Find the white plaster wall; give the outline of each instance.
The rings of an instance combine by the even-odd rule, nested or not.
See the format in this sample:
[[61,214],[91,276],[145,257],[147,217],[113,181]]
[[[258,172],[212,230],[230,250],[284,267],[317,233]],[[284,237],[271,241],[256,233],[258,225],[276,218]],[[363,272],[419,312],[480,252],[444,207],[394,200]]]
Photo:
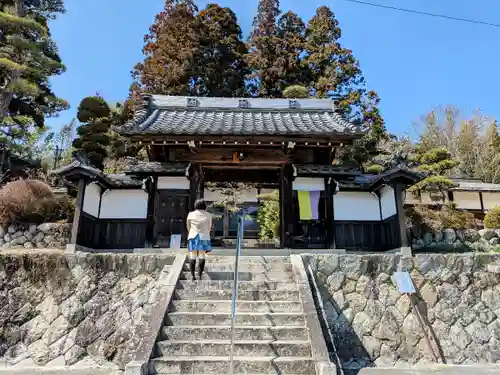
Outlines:
[[454,191],[453,194],[454,202],[457,208],[462,209],[469,209],[480,210],[481,206],[480,197],[478,192],[470,192]]
[[91,183],[85,187],[85,190],[83,202],[83,212],[87,213],[95,217],[99,217],[99,206],[101,195],[101,187],[95,183]]
[[483,195],[483,199],[484,209],[487,210],[494,208],[492,207],[500,206],[500,192],[483,192],[482,195]]
[[190,183],[188,178],[187,177],[175,176],[170,176],[168,177],[164,176],[158,178],[158,184],[157,189],[180,189],[189,190],[190,186]]
[[293,190],[308,191],[321,191],[325,190],[325,183],[323,178],[313,178],[297,177],[293,182]]
[[[258,193],[257,189],[253,188],[246,191],[242,192],[241,199],[239,199],[243,202],[258,202]],[[204,191],[204,198],[206,201],[210,201],[214,202],[223,200],[224,199],[223,194],[220,193],[220,191],[210,191],[206,189]]]
[[397,211],[395,197],[395,193],[393,188],[388,186],[384,186],[380,191],[380,198],[381,208],[382,220],[390,217],[396,215]]
[[132,190],[128,189],[126,190],[109,190],[102,195],[101,209],[99,217],[105,219],[143,219],[147,218],[147,212],[148,194],[140,189],[134,189]]
[[380,221],[380,211],[379,200],[377,196],[369,192],[342,192],[342,191],[334,195],[334,220],[357,221]]

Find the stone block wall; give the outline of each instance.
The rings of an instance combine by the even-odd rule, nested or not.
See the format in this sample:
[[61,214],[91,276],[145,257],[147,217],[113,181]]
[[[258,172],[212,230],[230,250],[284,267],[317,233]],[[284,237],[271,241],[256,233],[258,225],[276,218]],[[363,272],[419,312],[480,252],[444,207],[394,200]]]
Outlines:
[[7,249],[12,249],[16,248],[23,249],[45,248],[56,249],[64,249],[69,241],[71,232],[71,224],[65,223],[45,223],[40,225],[32,224],[22,224],[12,225],[6,228],[0,227],[0,248]]
[[408,235],[411,240],[413,250],[453,252],[500,252],[500,229],[484,229],[480,230],[470,229],[463,230],[455,229],[446,229],[442,231],[421,233],[417,231],[409,231]]
[[421,313],[434,353],[446,362],[455,364],[500,363],[500,255],[483,254],[471,255],[458,255],[420,254],[413,258],[403,258],[398,255],[303,255],[305,266],[310,265],[319,287],[330,329],[333,335],[338,356],[343,367],[354,369],[373,365],[381,367],[404,367],[434,363],[433,356],[427,345],[423,332],[408,296],[399,293],[392,278],[393,273],[398,270],[409,270],[418,293],[412,298]]
[[9,251],[0,252],[0,366],[31,367],[75,366],[79,367],[102,366],[121,371],[132,357],[145,333],[150,320],[149,316],[165,287],[158,279],[168,273],[168,266],[173,263],[173,257],[164,255],[102,254],[67,254],[57,251],[32,251],[27,252]]

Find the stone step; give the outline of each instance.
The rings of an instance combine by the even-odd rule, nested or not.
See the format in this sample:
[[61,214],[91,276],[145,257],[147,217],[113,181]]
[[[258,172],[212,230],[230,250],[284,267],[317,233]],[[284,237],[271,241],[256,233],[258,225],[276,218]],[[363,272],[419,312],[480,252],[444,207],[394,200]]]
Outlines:
[[[190,290],[202,289],[205,290],[232,290],[234,284],[234,280],[202,280],[198,281],[182,280],[177,283],[177,289]],[[297,284],[294,281],[288,282],[268,281],[238,281],[238,289],[241,290],[298,290]]]
[[[260,264],[264,263],[266,264],[270,264],[291,263],[291,259],[290,256],[246,256],[244,255],[239,257],[240,264],[245,263],[249,263]],[[217,255],[209,254],[207,258],[209,262],[220,263],[228,263],[235,264],[235,255]]]
[[[290,375],[294,374],[309,375],[316,374],[314,361],[310,358],[306,357],[280,357],[276,358],[275,356],[263,357],[254,356],[246,357],[234,356],[234,374],[249,374]],[[201,357],[189,356],[184,357],[176,356],[174,357],[161,357],[150,360],[149,365],[150,374],[157,374],[161,375],[165,374],[225,374],[230,372],[230,356],[199,356]]]
[[[300,302],[281,301],[237,301],[236,310],[238,312],[275,313],[273,312],[302,312],[303,310]],[[217,301],[213,300],[208,301],[192,300],[173,300],[169,308],[169,312],[227,312],[227,313],[231,312],[232,305],[232,301],[228,300]]]
[[[234,341],[234,356],[268,356],[291,357],[310,357],[312,352],[309,341],[276,341],[270,340],[266,341],[256,340],[249,340],[245,341]],[[217,341],[211,340],[197,341],[163,341],[157,342],[156,346],[157,356],[224,356],[231,352],[231,345],[230,340],[221,340]]]
[[[287,312],[285,313],[241,313],[236,315],[235,324],[241,325],[278,326],[305,326],[305,320],[302,313],[293,313]],[[165,325],[231,325],[231,313],[217,313],[195,312],[173,312],[167,314],[165,318]]]
[[[308,332],[306,327],[282,326],[244,326],[240,325],[235,327],[235,340],[278,340],[308,340]],[[185,326],[178,325],[174,326],[165,326],[161,329],[160,340],[227,340],[231,338],[231,325],[204,326],[186,325]]]
[[[293,281],[295,280],[293,272],[241,272],[241,269],[238,275],[238,281],[276,281],[280,282]],[[234,272],[204,272],[202,276],[202,281],[209,280],[217,281],[230,280],[234,280]],[[191,280],[191,275],[189,271],[181,272],[180,280]]]
[[[259,290],[257,291],[238,291],[238,300],[249,301],[299,301],[299,291],[273,290]],[[210,290],[198,289],[192,290],[176,289],[174,293],[174,299],[180,300],[184,299],[191,300],[232,300],[232,290]]]
[[[239,272],[284,272],[292,272],[292,265],[289,263],[240,263],[238,267]],[[212,272],[234,272],[235,266],[234,264],[229,262],[219,263],[207,261],[204,270],[209,273]],[[183,271],[190,271],[189,264],[185,263],[183,266]]]

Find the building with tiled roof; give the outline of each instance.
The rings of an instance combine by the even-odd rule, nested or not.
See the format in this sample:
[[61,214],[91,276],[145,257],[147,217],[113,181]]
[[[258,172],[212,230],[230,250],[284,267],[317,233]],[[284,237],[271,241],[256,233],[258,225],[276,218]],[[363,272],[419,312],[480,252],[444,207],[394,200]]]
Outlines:
[[[331,99],[297,99],[209,98],[153,95],[144,97],[144,101],[130,121],[113,130],[146,148],[148,162],[131,162],[120,176],[107,175],[91,166],[82,156],[72,164],[57,171],[63,177],[80,182],[79,212],[75,217],[74,242],[93,248],[132,248],[148,246],[169,247],[172,235],[181,234],[183,247],[186,242],[185,219],[197,198],[203,197],[210,202],[218,202],[224,199],[220,185],[237,182],[248,187],[241,195],[239,206],[246,209],[244,238],[259,243],[259,224],[257,219],[262,202],[261,195],[273,191],[279,192],[280,217],[278,242],[280,247],[325,248],[339,248],[363,250],[387,250],[407,245],[404,227],[403,195],[404,189],[422,177],[404,169],[394,169],[377,176],[363,174],[357,166],[332,165],[342,148],[351,145],[364,135],[359,126],[344,119]],[[213,244],[226,245],[236,238],[238,220],[227,207],[213,208],[215,220]]]

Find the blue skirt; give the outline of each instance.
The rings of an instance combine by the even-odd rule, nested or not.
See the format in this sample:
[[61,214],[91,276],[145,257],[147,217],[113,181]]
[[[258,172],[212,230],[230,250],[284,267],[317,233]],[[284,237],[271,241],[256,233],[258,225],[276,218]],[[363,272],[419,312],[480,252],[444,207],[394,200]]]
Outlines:
[[189,252],[196,251],[201,251],[210,252],[212,249],[210,240],[201,240],[199,235],[195,236],[197,237],[188,240],[188,250]]

